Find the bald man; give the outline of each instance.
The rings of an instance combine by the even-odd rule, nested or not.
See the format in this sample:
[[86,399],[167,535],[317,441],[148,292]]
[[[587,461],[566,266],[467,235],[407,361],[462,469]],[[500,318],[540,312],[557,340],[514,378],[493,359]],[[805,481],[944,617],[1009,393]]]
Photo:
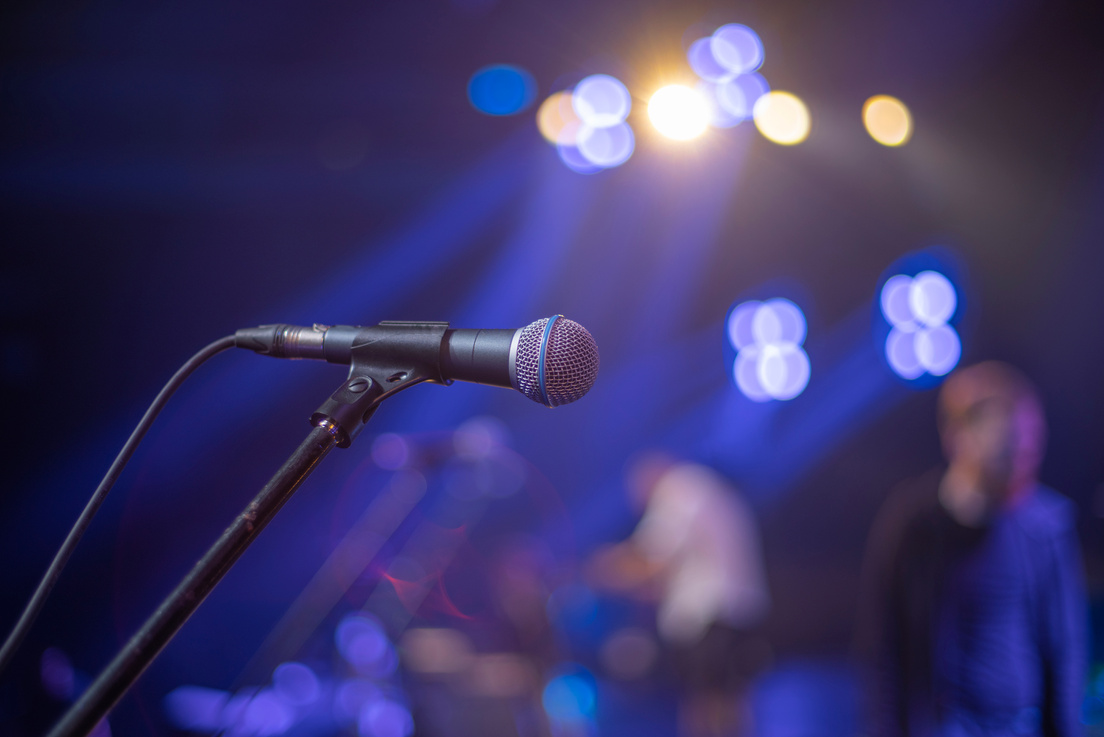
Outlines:
[[1072,503],[1036,480],[1045,447],[1046,426],[1041,403],[1029,380],[1010,366],[990,361],[957,371],[944,385],[939,398],[940,434],[948,467],[891,496],[876,520],[866,556],[866,615],[860,635],[870,645],[875,667],[873,689],[874,735],[956,736],[1080,735],[1079,717],[1086,655],[1086,604]]

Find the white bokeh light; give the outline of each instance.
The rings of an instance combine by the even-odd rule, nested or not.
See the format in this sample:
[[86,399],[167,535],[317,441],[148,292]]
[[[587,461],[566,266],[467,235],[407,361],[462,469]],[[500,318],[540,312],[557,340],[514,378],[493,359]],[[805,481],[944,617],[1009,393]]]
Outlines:
[[582,122],[593,128],[604,128],[614,126],[624,121],[631,110],[631,97],[625,85],[611,75],[597,74],[584,78],[575,88],[572,94],[572,107]]
[[913,278],[908,294],[909,307],[917,320],[927,326],[934,327],[945,324],[953,314],[957,305],[957,300],[954,288],[946,277],[934,271],[925,271]]
[[907,380],[917,379],[926,373],[936,377],[944,376],[956,366],[961,357],[961,343],[958,334],[948,323],[958,308],[957,292],[951,282],[941,273],[929,270],[912,277],[905,275],[896,275],[889,278],[882,288],[879,300],[882,314],[893,327],[886,339],[885,350],[887,361],[895,373]]
[[703,135],[709,126],[712,115],[711,106],[707,98],[698,91],[689,87],[675,84],[660,88],[649,100],[648,115],[655,128],[663,135],[674,140],[684,141]]
[[763,302],[751,301],[740,304],[731,310],[726,325],[728,341],[738,351],[732,369],[734,379],[741,392],[754,401],[789,400],[799,395],[808,384],[811,371],[808,357],[801,345],[806,337],[806,321],[800,309],[791,301],[779,298]]
[[710,50],[717,63],[736,75],[751,72],[763,64],[764,54],[762,43],[757,34],[750,28],[744,25],[735,23],[722,26],[715,31],[710,40]]
[[635,142],[631,127],[623,122],[610,127],[594,128],[585,125],[577,137],[577,147],[580,154],[591,163],[598,167],[611,168],[623,164],[633,153]]

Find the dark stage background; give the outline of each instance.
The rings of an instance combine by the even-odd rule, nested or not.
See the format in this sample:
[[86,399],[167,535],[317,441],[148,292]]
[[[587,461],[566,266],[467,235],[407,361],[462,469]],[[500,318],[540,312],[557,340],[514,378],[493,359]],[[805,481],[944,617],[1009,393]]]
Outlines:
[[[757,690],[760,735],[842,735],[857,732],[860,691],[851,659],[861,554],[877,506],[896,485],[940,465],[933,390],[896,379],[879,352],[876,297],[888,269],[911,253],[937,253],[958,275],[964,363],[997,357],[1020,366],[1041,386],[1052,432],[1041,479],[1076,501],[1100,643],[1104,557],[1104,30],[1095,8],[1038,1],[883,3],[464,0],[405,3],[114,3],[94,1],[5,4],[0,25],[0,205],[3,245],[0,303],[5,481],[0,503],[0,625],[6,631],[107,466],[162,383],[197,348],[240,327],[272,322],[365,324],[392,319],[450,320],[454,327],[517,327],[558,312],[590,328],[602,354],[597,386],[582,401],[550,412],[509,391],[468,385],[417,387],[385,404],[351,449],[335,452],[275,520],[110,717],[113,735],[182,734],[165,697],[184,686],[246,694],[286,659],[310,664],[324,691],[335,677],[333,634],[340,620],[392,585],[381,572],[428,529],[462,536],[426,575],[438,581],[409,622],[457,628],[486,650],[504,649],[488,601],[490,563],[520,539],[542,562],[563,665],[597,696],[589,727],[602,735],[672,733],[669,688],[611,682],[595,664],[597,644],[616,617],[579,590],[572,571],[597,545],[624,537],[634,522],[620,488],[626,458],[657,445],[716,466],[746,493],[760,520],[774,608],[765,629],[774,657]],[[338,366],[279,362],[243,352],[216,356],[173,399],[104,505],[13,666],[0,679],[0,733],[39,735],[123,643],[308,431],[307,418],[344,377]],[[766,47],[765,77],[809,104],[811,137],[793,148],[771,144],[750,122],[682,144],[662,140],[646,122],[646,99],[661,83],[687,77],[684,43],[730,21],[753,26]],[[790,402],[753,403],[737,392],[724,362],[724,316],[734,301],[777,296],[800,303],[808,321],[809,388]],[[262,646],[270,633],[375,498],[396,484],[388,453],[413,453],[425,500],[317,621],[295,653]],[[542,99],[597,71],[618,76],[634,96],[635,153],[623,166],[588,176],[567,169],[538,131],[534,116]],[[473,109],[465,89],[476,69],[501,62],[527,68],[538,85],[535,103],[519,115],[492,117]],[[900,149],[877,146],[861,126],[862,101],[880,92],[904,99],[916,120],[913,139]],[[484,479],[454,458],[455,429],[497,449]],[[309,720],[283,724],[287,734],[341,734],[339,727]],[[418,689],[398,672],[396,703],[416,703]],[[1104,695],[1089,688],[1086,720],[1104,718]],[[262,717],[236,734],[277,733]],[[446,514],[439,499],[464,501]]]

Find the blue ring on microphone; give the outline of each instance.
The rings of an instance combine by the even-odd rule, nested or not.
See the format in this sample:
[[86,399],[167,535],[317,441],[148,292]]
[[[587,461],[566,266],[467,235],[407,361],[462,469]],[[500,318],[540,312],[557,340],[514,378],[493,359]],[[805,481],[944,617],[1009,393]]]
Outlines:
[[546,386],[546,380],[545,363],[548,343],[553,326],[556,320],[563,316],[558,314],[549,318],[543,333],[540,346],[538,361],[538,379],[539,387],[542,403],[546,406],[551,407],[547,393]]

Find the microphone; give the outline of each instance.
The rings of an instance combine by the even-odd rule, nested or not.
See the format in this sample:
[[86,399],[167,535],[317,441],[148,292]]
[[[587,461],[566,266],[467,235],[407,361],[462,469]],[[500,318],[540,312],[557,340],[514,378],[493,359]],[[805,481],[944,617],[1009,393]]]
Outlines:
[[516,389],[530,399],[551,408],[577,401],[593,387],[599,368],[599,354],[593,337],[582,325],[558,314],[517,329],[449,329],[447,322],[382,322],[375,326],[314,326],[269,325],[239,330],[235,333],[235,346],[273,357],[322,359],[332,363],[351,364],[357,356],[367,355],[391,365],[412,361],[431,369],[432,381],[445,384],[462,381]]

